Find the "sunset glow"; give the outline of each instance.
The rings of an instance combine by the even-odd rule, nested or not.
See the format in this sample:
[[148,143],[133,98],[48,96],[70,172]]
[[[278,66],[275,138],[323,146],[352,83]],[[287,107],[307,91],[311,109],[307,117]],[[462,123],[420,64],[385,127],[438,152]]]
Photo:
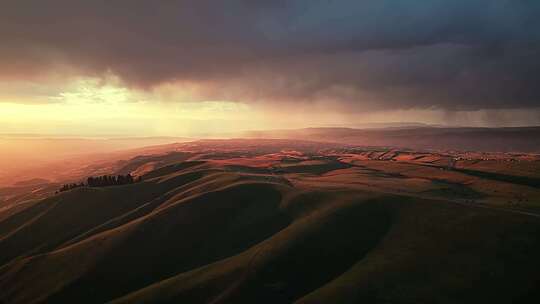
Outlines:
[[[23,94],[19,97],[0,97],[0,123],[2,127],[1,133],[28,134],[40,134],[61,136],[221,136],[238,134],[242,131],[265,129],[273,129],[338,126],[351,127],[360,126],[364,124],[386,122],[393,123],[414,121],[432,124],[476,126],[517,126],[533,124],[540,120],[540,111],[536,109],[450,111],[435,108],[427,109],[405,109],[369,111],[364,112],[359,109],[352,112],[344,111],[343,106],[336,102],[331,106],[324,102],[308,104],[280,104],[272,107],[265,103],[251,103],[240,100],[202,100],[200,86],[180,84],[164,84],[148,90],[127,87],[116,77],[109,77],[95,78],[82,77],[68,82],[63,86],[56,84],[49,95],[37,94]],[[32,86],[28,84],[22,88]]]
[[165,304],[293,304],[402,303],[518,304],[540,303],[540,32],[540,0],[110,0],[0,0],[0,304]]
[[0,133],[43,133],[55,135],[105,136],[190,135],[227,133],[258,129],[322,127],[357,127],[372,123],[419,123],[442,126],[510,127],[540,124],[540,93],[538,89],[538,30],[537,5],[525,1],[513,5],[506,1],[480,1],[479,3],[436,1],[429,4],[400,2],[396,4],[383,1],[365,3],[347,0],[335,5],[333,1],[299,2],[295,4],[271,3],[247,5],[239,3],[232,5],[173,1],[164,6],[145,4],[77,4],[64,0],[52,0],[58,3],[49,8],[14,2],[0,7]]
[[[56,95],[42,97],[43,103],[9,102],[0,102],[0,121],[4,133],[26,133],[68,135],[95,136],[102,135],[119,136],[188,135],[219,132],[237,131],[251,127],[257,115],[248,105],[229,101],[190,101],[189,97],[181,94],[173,95],[169,92],[166,98],[160,98],[164,93],[159,90],[153,93],[134,91],[124,87],[109,84],[101,85],[97,79],[85,79],[78,81]],[[254,120],[245,122],[245,117],[250,117]],[[259,121],[261,126],[265,126],[265,121]],[[225,127],[218,125],[224,122],[228,125]]]

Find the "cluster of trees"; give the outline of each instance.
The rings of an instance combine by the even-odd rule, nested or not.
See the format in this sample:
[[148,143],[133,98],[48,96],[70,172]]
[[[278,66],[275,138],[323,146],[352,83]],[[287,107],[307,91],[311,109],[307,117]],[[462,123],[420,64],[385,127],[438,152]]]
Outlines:
[[131,184],[135,182],[134,178],[129,174],[125,175],[123,175],[113,176],[107,175],[95,177],[89,177],[87,180],[87,185],[91,187],[102,187],[107,186],[120,185]]
[[58,192],[62,192],[76,188],[85,186],[84,185],[84,183],[76,184],[78,183],[72,183],[68,184],[65,184],[60,188]]
[[95,177],[88,177],[87,183],[75,183],[65,184],[60,188],[58,192],[62,192],[76,188],[81,187],[87,186],[92,187],[104,187],[109,186],[131,184],[141,181],[141,177],[134,179],[130,173],[126,175],[120,175],[114,176],[110,175],[106,175]]

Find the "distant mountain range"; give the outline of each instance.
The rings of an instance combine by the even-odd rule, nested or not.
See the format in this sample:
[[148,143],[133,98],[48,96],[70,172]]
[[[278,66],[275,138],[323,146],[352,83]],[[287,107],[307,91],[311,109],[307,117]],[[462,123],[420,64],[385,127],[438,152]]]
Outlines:
[[358,129],[370,129],[393,128],[410,128],[433,127],[449,127],[441,124],[430,124],[418,122],[374,122],[372,123],[358,123],[346,126],[324,126],[324,128],[331,127],[331,128],[336,127],[342,127]]
[[399,125],[401,126],[362,129],[348,128],[312,128],[285,130],[255,131],[245,132],[242,136],[248,138],[273,138],[309,140],[325,142],[345,143],[354,145],[373,146],[385,146],[418,149],[479,151],[516,152],[540,152],[540,127],[483,128],[465,127],[455,127],[413,126]]

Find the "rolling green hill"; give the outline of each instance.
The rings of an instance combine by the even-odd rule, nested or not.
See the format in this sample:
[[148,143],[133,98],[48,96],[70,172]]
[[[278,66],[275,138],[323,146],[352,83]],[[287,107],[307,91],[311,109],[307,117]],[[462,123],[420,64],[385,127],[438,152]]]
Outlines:
[[[0,221],[0,302],[5,303],[383,303],[532,303],[539,300],[540,276],[540,216],[486,205],[461,204],[459,194],[455,201],[446,198],[440,188],[457,189],[474,178],[476,189],[484,189],[482,176],[464,176],[462,172],[443,172],[431,167],[364,162],[361,167],[357,161],[343,162],[334,157],[283,162],[279,170],[274,166],[247,166],[248,159],[235,161],[237,165],[209,160],[186,161],[155,169],[143,175],[143,182],[128,185],[99,188],[83,187],[64,192],[40,201]],[[535,193],[535,187],[516,185]],[[404,184],[410,192],[399,190]]]

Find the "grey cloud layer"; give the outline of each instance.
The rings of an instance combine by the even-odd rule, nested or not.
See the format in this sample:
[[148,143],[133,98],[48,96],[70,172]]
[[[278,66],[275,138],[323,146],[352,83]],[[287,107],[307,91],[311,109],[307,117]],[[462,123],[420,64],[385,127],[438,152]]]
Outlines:
[[419,1],[391,0],[292,1],[279,0],[257,1],[241,0],[219,1],[141,1],[13,0],[0,3],[0,73],[0,77],[23,77],[51,69],[60,64],[74,66],[88,73],[114,72],[131,85],[146,88],[163,82],[190,81],[201,83],[210,97],[272,102],[302,102],[314,100],[336,100],[353,108],[388,108],[433,107],[451,109],[540,107],[540,0],[431,0]]

